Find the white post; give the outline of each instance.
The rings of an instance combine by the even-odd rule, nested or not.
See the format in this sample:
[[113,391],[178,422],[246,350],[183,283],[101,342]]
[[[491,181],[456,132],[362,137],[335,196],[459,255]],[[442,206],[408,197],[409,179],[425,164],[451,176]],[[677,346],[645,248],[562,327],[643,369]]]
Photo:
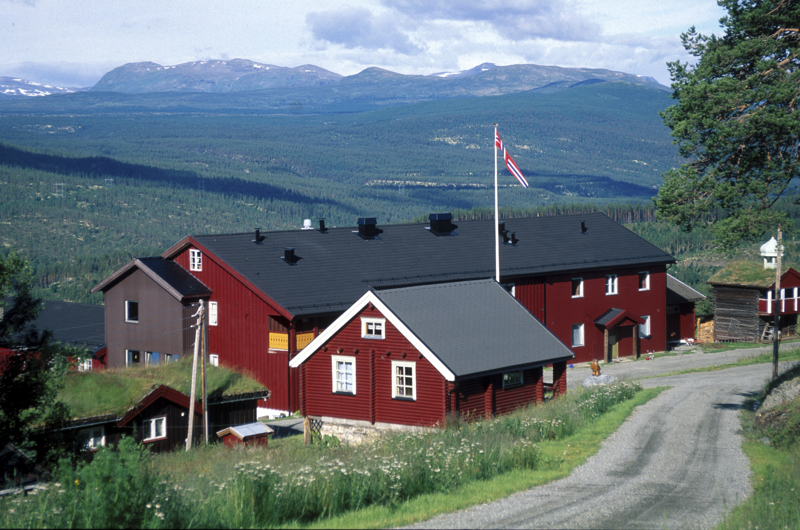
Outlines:
[[495,136],[494,139],[494,192],[495,228],[495,270],[496,274],[495,278],[498,283],[500,282],[499,231],[499,219],[498,196],[498,173],[497,150],[497,125],[495,122],[494,127]]

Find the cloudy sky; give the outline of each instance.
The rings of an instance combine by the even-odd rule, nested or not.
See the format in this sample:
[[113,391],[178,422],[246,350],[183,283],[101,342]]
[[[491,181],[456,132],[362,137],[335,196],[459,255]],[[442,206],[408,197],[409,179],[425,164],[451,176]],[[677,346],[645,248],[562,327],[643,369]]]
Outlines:
[[12,76],[62,86],[91,86],[106,72],[125,63],[150,61],[166,66],[197,60],[242,58],[285,67],[313,64],[346,76],[373,65],[408,75],[468,69],[486,61],[502,65],[525,63],[571,67],[598,67],[653,77],[664,85],[670,84],[666,61],[688,60],[678,35],[694,24],[703,34],[720,33],[718,22],[725,12],[711,0],[254,0],[0,0],[0,76]]

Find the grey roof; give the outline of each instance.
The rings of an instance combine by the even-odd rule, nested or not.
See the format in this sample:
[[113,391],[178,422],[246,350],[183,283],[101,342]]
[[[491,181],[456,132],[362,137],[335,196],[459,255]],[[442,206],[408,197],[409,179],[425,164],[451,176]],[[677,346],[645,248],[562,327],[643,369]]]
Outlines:
[[241,440],[250,437],[274,433],[273,429],[261,422],[256,422],[247,424],[232,426],[226,429],[224,429],[218,432],[218,436],[223,436],[226,434],[231,433]]
[[[254,243],[254,233],[192,236],[195,241],[223,260],[268,296],[295,316],[343,312],[371,287],[377,289],[449,281],[459,281],[494,277],[494,220],[459,221],[456,235],[438,236],[428,230],[428,223],[380,226],[383,231],[376,240],[365,240],[357,235],[354,228],[334,228],[322,233],[318,230],[299,230],[261,233],[265,238],[261,244]],[[515,277],[584,270],[672,263],[674,258],[603,214],[549,216],[505,220],[506,229],[515,233],[519,242],[516,246],[501,245],[501,282],[513,281]],[[282,259],[285,247],[293,247],[299,259],[293,266]],[[173,257],[180,249],[180,244],[164,253],[164,257]],[[586,233],[581,233],[581,223],[586,220]]]
[[543,364],[573,358],[573,353],[495,280],[472,281],[436,284],[378,291],[374,293],[457,377]]
[[668,305],[695,302],[703,300],[706,298],[703,294],[692,288],[671,275],[667,274],[667,278],[666,285],[667,289],[666,294],[666,301]]
[[44,301],[42,310],[36,319],[35,324],[38,329],[47,329],[53,332],[53,340],[78,347],[86,347],[92,351],[99,349],[104,343],[104,307],[100,305],[83,304],[58,301]]
[[137,268],[143,272],[167,291],[174,297],[179,300],[207,297],[213,292],[199,280],[174,261],[160,257],[146,257],[134,259],[116,271],[93,288],[91,292],[103,291],[107,290],[123,279],[132,271]]

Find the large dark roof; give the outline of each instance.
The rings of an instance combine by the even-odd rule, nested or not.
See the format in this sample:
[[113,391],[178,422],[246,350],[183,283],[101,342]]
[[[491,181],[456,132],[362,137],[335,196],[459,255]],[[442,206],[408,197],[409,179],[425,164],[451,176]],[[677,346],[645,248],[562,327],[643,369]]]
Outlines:
[[[343,312],[370,287],[378,289],[439,282],[469,280],[494,277],[494,221],[458,221],[457,235],[438,236],[428,231],[427,224],[415,224],[378,226],[383,230],[378,239],[366,240],[358,236],[354,228],[335,228],[323,233],[317,230],[301,230],[261,233],[266,238],[259,244],[254,243],[254,233],[192,236],[195,241],[220,258],[294,316]],[[518,246],[501,245],[501,282],[513,281],[514,277],[595,269],[604,269],[672,263],[675,259],[603,214],[551,216],[505,220],[506,228],[517,235]],[[291,266],[283,259],[285,246],[294,248],[298,261]],[[164,257],[173,257],[177,246],[165,253]],[[586,233],[581,232],[581,223],[585,219]]]
[[57,301],[44,301],[42,309],[35,321],[36,327],[41,330],[47,329],[53,332],[53,340],[78,347],[86,347],[95,352],[104,344],[104,307],[100,305],[83,304]]
[[574,358],[573,353],[511,295],[494,280],[448,283],[375,291],[376,296],[445,364],[456,377],[460,377]]

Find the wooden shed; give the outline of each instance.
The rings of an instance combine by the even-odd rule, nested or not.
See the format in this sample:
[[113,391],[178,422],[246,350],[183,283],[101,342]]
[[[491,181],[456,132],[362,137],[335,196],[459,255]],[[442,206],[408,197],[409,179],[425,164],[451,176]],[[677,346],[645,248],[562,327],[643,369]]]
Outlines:
[[216,434],[226,447],[235,447],[241,445],[249,446],[254,445],[267,447],[269,436],[274,433],[273,429],[261,422],[248,423],[248,424],[232,426],[217,432]]
[[449,413],[470,417],[486,417],[511,412],[518,407],[543,401],[543,366],[553,364],[554,394],[559,395],[566,391],[566,364],[575,357],[566,346],[500,285],[494,279],[429,285],[367,292],[291,362],[291,367],[300,368],[301,411],[303,415],[389,425],[426,426],[443,425]]
[[775,310],[780,314],[780,334],[784,337],[797,335],[797,316],[800,311],[800,273],[791,267],[785,268],[781,275],[781,287],[777,302],[774,298],[775,278],[775,269],[764,269],[759,263],[736,262],[728,265],[713,276],[707,282],[713,286],[714,300],[714,340],[719,342],[730,341],[744,341],[755,342],[772,339]]

